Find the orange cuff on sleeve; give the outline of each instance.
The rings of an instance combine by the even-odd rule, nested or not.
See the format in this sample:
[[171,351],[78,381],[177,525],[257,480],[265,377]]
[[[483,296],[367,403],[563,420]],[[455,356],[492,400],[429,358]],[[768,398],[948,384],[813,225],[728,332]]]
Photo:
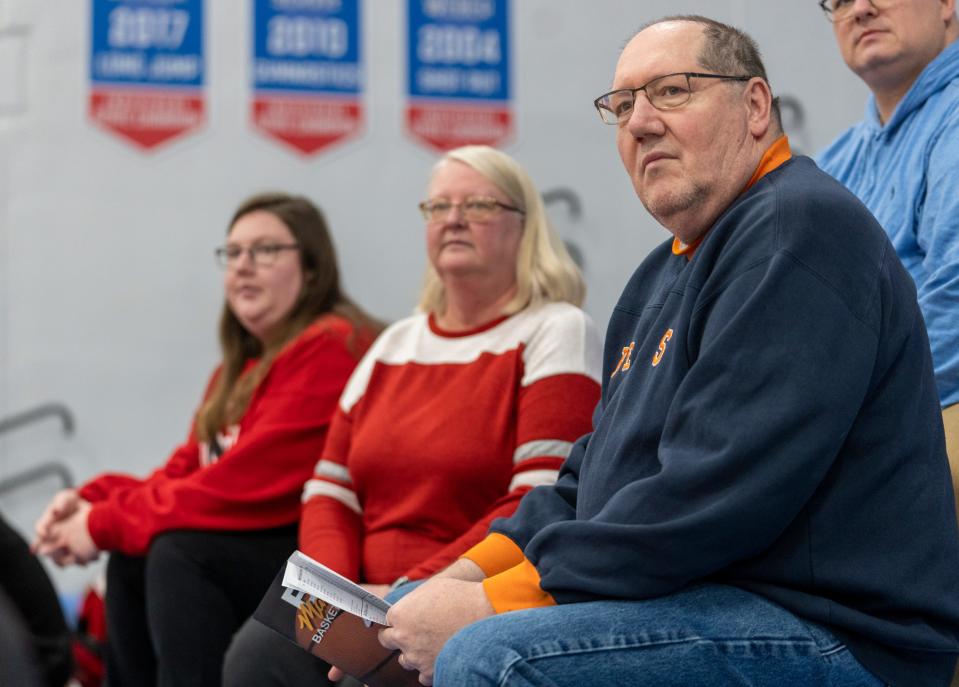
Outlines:
[[554,606],[556,603],[552,596],[543,590],[540,586],[540,575],[532,563],[524,558],[521,563],[505,571],[490,577],[483,581],[483,588],[492,606],[497,613],[540,607]]
[[466,558],[475,563],[480,567],[487,578],[496,575],[513,567],[525,560],[523,552],[513,541],[504,535],[497,533],[491,533],[484,539],[465,552],[461,557]]

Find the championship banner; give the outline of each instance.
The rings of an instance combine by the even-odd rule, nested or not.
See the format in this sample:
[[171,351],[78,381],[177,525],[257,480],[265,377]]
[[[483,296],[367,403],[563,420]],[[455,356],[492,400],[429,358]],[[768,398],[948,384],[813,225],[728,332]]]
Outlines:
[[92,34],[90,64],[91,89],[88,115],[95,122],[144,149],[148,150],[199,127],[204,122],[204,105],[203,0],[92,0]]
[[406,127],[413,137],[440,151],[467,144],[501,145],[513,135],[513,120],[510,98],[509,0],[408,0],[408,90],[409,102],[406,113]]
[[360,0],[254,0],[252,73],[254,94],[251,117],[254,127],[307,156],[352,136],[361,130],[363,122],[360,94],[362,88],[361,55]]

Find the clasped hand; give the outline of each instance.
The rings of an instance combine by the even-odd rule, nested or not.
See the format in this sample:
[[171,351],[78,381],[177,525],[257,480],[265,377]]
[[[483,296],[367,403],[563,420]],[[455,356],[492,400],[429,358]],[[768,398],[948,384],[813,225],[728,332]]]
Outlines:
[[88,520],[92,505],[80,496],[76,489],[66,489],[60,491],[52,500],[35,525],[36,538],[31,547],[33,553],[50,557],[58,566],[75,565],[86,565],[99,557],[99,550],[89,533]]

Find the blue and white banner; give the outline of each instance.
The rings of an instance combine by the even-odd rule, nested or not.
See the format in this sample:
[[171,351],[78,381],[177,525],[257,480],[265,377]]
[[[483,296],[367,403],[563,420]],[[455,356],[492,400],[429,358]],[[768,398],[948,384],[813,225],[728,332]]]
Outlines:
[[204,0],[92,0],[90,71],[91,89],[89,113],[92,120],[145,149],[153,148],[200,126],[204,120]]
[[408,102],[405,125],[413,137],[436,149],[445,150],[471,143],[500,145],[512,136],[510,37],[508,0],[408,0]]
[[252,74],[254,92],[252,118],[255,127],[304,154],[311,154],[354,135],[362,129],[363,119],[360,98],[363,88],[360,0],[254,0]]

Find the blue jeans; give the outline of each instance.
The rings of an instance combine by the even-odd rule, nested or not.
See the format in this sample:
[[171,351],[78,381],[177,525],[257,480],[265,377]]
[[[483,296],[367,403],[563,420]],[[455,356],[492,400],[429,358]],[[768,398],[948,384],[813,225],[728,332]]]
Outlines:
[[418,580],[405,582],[392,590],[383,598],[390,604],[394,604],[425,582],[430,578]]
[[447,641],[436,662],[434,680],[435,687],[513,686],[560,687],[604,686],[657,687],[770,686],[881,687],[884,683],[866,670],[840,641],[824,628],[803,620],[759,596],[731,586],[702,585],[665,597],[643,601],[599,601],[512,612],[490,617],[466,627]]

